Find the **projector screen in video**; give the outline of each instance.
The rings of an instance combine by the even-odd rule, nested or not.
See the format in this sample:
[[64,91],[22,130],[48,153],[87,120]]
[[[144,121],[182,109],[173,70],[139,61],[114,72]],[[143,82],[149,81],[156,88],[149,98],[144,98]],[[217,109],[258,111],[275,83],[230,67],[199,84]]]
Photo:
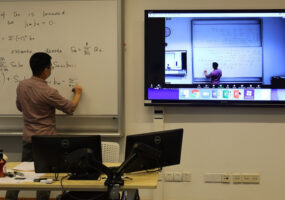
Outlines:
[[285,10],[187,10],[145,10],[145,105],[169,104],[220,105],[285,105]]

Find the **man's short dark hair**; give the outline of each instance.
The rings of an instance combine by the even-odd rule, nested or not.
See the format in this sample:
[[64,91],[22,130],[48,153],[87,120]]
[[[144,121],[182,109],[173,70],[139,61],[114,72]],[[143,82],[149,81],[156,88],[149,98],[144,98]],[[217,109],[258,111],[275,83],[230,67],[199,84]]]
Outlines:
[[214,69],[217,69],[218,67],[218,63],[217,62],[213,62],[212,65]]
[[49,54],[42,52],[37,52],[32,55],[29,62],[30,62],[30,66],[33,74],[34,76],[38,76],[41,75],[45,68],[49,68],[51,65],[51,56]]

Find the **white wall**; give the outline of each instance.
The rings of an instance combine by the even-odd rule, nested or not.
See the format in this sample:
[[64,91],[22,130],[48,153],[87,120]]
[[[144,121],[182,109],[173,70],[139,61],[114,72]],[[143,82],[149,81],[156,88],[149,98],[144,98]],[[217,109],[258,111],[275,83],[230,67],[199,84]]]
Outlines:
[[[184,138],[181,165],[165,168],[164,171],[192,171],[192,182],[186,183],[164,183],[164,189],[159,188],[153,195],[151,191],[143,191],[141,194],[143,199],[155,199],[174,200],[190,199],[201,200],[266,200],[271,199],[278,200],[284,199],[285,193],[283,180],[285,179],[285,160],[284,156],[285,148],[285,109],[281,108],[234,108],[218,107],[214,108],[200,107],[176,108],[165,108],[165,129],[184,127]],[[285,8],[285,2],[280,0],[254,0],[250,1],[246,0],[234,1],[224,0],[125,0],[125,55],[125,125],[127,134],[147,132],[155,129],[152,119],[153,107],[144,107],[143,103],[144,95],[144,9],[254,9]],[[261,174],[261,183],[257,185],[247,184],[207,184],[203,182],[203,174],[209,172],[256,172]]]

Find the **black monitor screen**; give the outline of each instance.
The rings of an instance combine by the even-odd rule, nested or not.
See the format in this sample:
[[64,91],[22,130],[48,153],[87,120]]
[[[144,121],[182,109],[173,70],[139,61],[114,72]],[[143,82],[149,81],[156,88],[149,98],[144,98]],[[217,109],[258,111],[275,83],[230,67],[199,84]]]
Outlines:
[[[35,172],[38,173],[85,173],[90,175],[94,172],[98,177],[98,171],[94,168],[83,169],[79,169],[76,165],[72,166],[70,164],[74,156],[74,161],[78,155],[78,150],[85,149],[90,149],[97,161],[102,162],[101,141],[101,136],[98,135],[94,136],[69,136],[57,135],[55,136],[32,136],[32,140],[33,156],[35,167]],[[84,177],[85,180],[89,177]]]
[[[182,145],[183,129],[172,129],[174,130],[169,130],[147,133],[127,136],[126,141],[126,146],[125,159],[127,159],[133,151],[136,144],[142,144],[147,147],[146,151],[142,154],[137,156],[137,158],[126,167],[124,171],[127,172],[131,172],[150,169],[159,168],[172,165],[180,164]],[[159,154],[159,158],[155,158],[154,154]]]

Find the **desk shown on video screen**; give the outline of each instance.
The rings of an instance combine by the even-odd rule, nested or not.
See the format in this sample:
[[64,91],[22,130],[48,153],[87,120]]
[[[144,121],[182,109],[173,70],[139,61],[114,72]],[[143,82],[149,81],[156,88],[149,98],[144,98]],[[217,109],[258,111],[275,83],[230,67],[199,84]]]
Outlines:
[[[125,179],[125,184],[121,188],[121,190],[127,191],[129,199],[134,195],[135,190],[140,189],[156,189],[158,182],[158,172],[151,172],[145,173],[139,172],[125,175],[130,178]],[[65,190],[70,191],[106,191],[108,187],[104,186],[105,176],[101,176],[98,180],[68,180],[64,179],[62,183]],[[50,184],[46,184],[34,182],[16,183],[15,184],[11,183],[0,183],[0,189],[3,190],[13,189],[28,190],[51,190],[49,191],[58,190],[62,190],[61,186],[60,181],[56,181]],[[9,170],[21,163],[11,162],[6,164]],[[54,178],[54,174],[47,174],[42,177]],[[107,166],[111,166],[110,164],[106,164]],[[60,175],[59,179],[64,175]]]

